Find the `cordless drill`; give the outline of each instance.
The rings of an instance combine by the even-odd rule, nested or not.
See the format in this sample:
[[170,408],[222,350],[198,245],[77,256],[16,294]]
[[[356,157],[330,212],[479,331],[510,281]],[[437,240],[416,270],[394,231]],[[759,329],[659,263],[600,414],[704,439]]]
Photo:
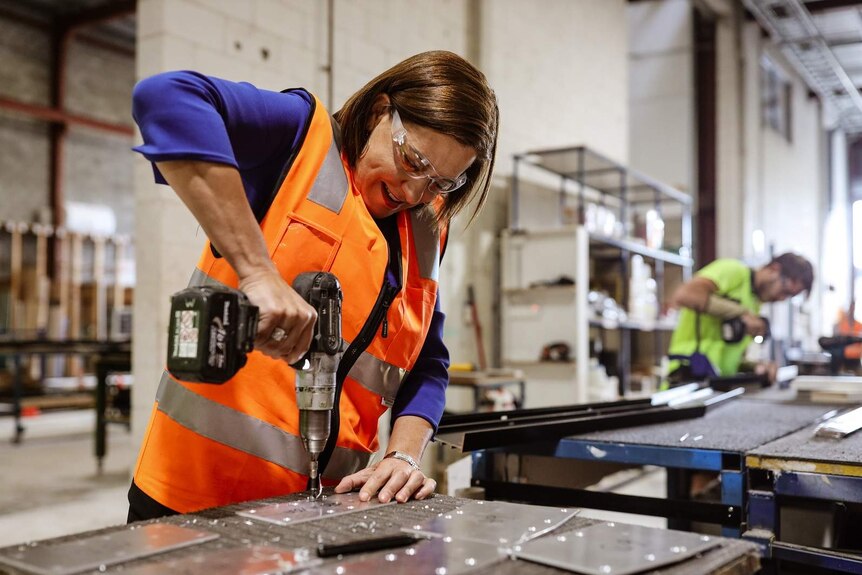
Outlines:
[[[741,341],[747,333],[747,327],[741,316],[729,320],[725,320],[721,325],[721,331],[722,339],[728,343],[737,343]],[[765,334],[762,336],[756,336],[753,340],[757,343],[761,343],[770,337],[771,333],[770,323],[766,317],[760,316],[760,318],[765,324]]]
[[[245,365],[247,354],[252,351],[258,320],[258,308],[239,290],[222,286],[200,286],[185,289],[172,295],[169,332],[167,370],[180,380],[202,383],[224,383]],[[308,353],[298,362],[291,365],[297,370],[296,395],[300,418],[299,430],[301,439],[310,459],[309,477],[312,494],[319,496],[321,489],[318,471],[318,460],[328,440],[331,428],[330,415],[335,403],[336,387],[336,374],[342,351],[341,324],[343,295],[337,278],[328,272],[305,272],[296,277],[292,287],[318,312],[314,334]]]

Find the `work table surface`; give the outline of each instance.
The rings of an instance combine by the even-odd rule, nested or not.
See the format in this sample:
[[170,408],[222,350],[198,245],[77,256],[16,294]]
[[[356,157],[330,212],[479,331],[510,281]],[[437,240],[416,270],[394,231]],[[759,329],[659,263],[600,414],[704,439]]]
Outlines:
[[[403,504],[381,506],[364,511],[329,517],[288,526],[281,526],[239,516],[235,512],[262,506],[269,503],[294,501],[305,498],[302,493],[289,496],[223,507],[192,514],[160,519],[154,522],[189,527],[218,534],[218,539],[159,555],[144,558],[89,572],[94,573],[122,573],[129,569],[208,550],[265,545],[288,549],[304,547],[314,549],[318,543],[342,543],[374,537],[398,534],[402,528],[416,524],[466,504],[469,500],[437,495],[427,501],[413,501]],[[678,575],[718,573],[729,575],[755,573],[759,567],[758,550],[754,544],[738,540],[720,538],[720,545],[707,551],[701,556],[655,571],[657,573]],[[512,573],[525,574],[565,573],[565,571],[523,561],[505,560],[492,566],[470,572],[487,575]],[[48,540],[38,544],[45,546],[72,541],[130,528],[125,525],[107,529]],[[557,529],[555,535],[579,529],[598,521],[576,517]],[[343,560],[333,558],[325,560],[324,565],[335,569]],[[18,545],[0,549],[0,556],[19,547]],[[376,551],[382,555],[387,551]]]

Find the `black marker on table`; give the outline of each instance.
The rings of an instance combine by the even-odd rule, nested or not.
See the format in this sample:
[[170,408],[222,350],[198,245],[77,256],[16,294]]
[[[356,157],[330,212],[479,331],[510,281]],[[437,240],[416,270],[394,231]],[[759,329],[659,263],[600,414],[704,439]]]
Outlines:
[[421,540],[411,535],[394,535],[354,541],[342,544],[326,544],[322,543],[317,546],[317,556],[323,558],[393,548],[407,546],[416,543]]

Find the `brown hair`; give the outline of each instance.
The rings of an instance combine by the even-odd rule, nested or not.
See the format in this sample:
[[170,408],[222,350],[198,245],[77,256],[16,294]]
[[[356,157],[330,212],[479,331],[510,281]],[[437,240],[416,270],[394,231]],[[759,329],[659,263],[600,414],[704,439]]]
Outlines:
[[496,153],[499,117],[496,97],[483,74],[460,56],[446,51],[429,51],[410,57],[377,76],[352,96],[334,115],[342,130],[343,148],[350,166],[355,167],[370,137],[367,127],[373,117],[373,105],[379,94],[387,94],[393,107],[397,109],[403,121],[426,127],[451,137],[463,145],[473,148],[478,156],[466,172],[467,182],[459,189],[443,196],[442,208],[436,215],[438,222],[445,225],[477,195],[479,199],[470,220],[473,221],[487,200]]
[[768,265],[777,264],[780,268],[781,275],[793,281],[796,281],[801,283],[806,294],[810,294],[813,283],[813,267],[811,263],[803,257],[794,253],[789,252],[779,255],[772,259]]

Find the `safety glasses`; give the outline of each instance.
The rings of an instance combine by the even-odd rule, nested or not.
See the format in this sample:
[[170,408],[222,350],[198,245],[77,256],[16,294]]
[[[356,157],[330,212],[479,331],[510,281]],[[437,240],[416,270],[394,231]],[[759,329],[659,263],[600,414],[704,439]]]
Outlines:
[[455,179],[446,178],[439,175],[437,171],[426,156],[410,144],[408,133],[403,125],[397,110],[393,108],[391,123],[391,130],[394,149],[394,154],[398,164],[411,179],[428,179],[426,190],[436,195],[442,195],[450,193],[462,187],[467,179],[466,174],[462,174]]

